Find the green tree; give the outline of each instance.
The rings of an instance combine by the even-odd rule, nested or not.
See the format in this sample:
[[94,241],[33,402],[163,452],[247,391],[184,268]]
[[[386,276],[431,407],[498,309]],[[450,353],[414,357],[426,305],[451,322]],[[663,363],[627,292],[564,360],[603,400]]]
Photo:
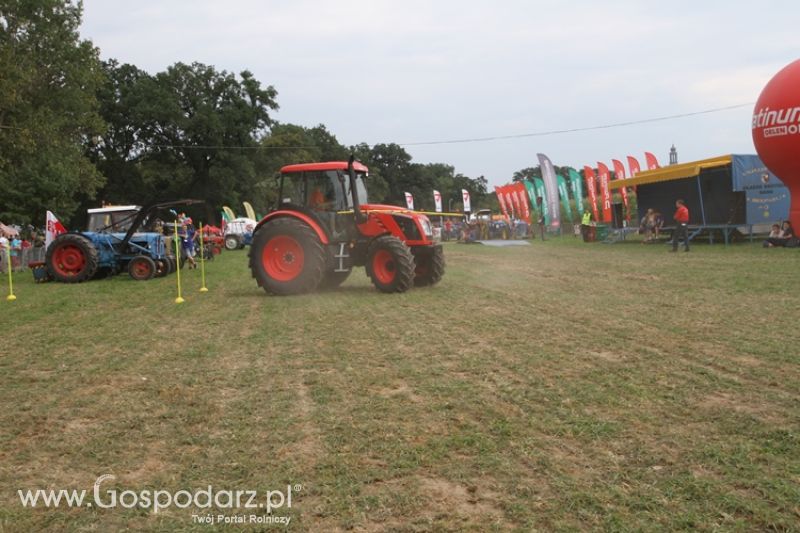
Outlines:
[[105,74],[104,82],[98,90],[98,98],[100,105],[100,113],[106,122],[106,130],[100,138],[89,150],[90,156],[102,174],[107,177],[106,186],[99,192],[101,200],[117,204],[125,204],[133,202],[146,203],[155,199],[158,194],[155,184],[145,182],[142,173],[141,161],[146,154],[148,139],[144,138],[143,129],[149,118],[142,115],[142,108],[146,95],[144,90],[145,80],[152,81],[147,73],[132,65],[121,64],[114,60],[102,63]]
[[322,124],[312,128],[291,124],[274,123],[269,132],[260,142],[258,171],[259,177],[255,187],[253,203],[261,212],[274,205],[277,197],[277,182],[274,178],[282,167],[289,164],[324,161],[339,161],[348,159],[351,150],[340,143],[332,133]]
[[404,193],[409,187],[410,180],[409,173],[412,157],[399,145],[392,143],[390,144],[379,144],[372,147],[362,160],[370,170],[370,175],[375,174],[385,181],[388,187],[388,191],[383,200],[396,205],[405,205]]
[[101,193],[104,199],[140,203],[190,197],[206,200],[209,218],[216,218],[216,211],[222,205],[240,206],[242,201],[250,199],[259,182],[259,142],[272,122],[269,112],[277,108],[275,88],[264,87],[246,70],[238,76],[200,63],[186,64],[178,63],[152,76],[132,66],[110,61],[105,63],[106,83],[98,92],[102,113],[108,124],[100,142],[91,150],[94,163],[107,174],[108,183]]
[[103,78],[97,50],[90,41],[80,39],[78,31],[82,16],[82,3],[53,0],[3,0],[0,5],[0,134],[0,217],[7,221],[23,223],[44,221],[44,210],[51,209],[67,220],[77,210],[81,196],[93,196],[103,183],[102,176],[85,156],[85,146],[92,143],[103,127],[95,94]]

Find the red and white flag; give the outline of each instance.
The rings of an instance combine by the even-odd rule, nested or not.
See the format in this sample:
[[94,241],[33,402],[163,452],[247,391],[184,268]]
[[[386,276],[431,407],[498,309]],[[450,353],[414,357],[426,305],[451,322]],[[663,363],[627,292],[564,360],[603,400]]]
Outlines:
[[471,204],[469,191],[465,190],[467,189],[462,189],[462,193],[463,207],[464,212],[471,212]]
[[[621,161],[612,158],[612,162],[614,169],[615,175],[617,180],[626,180],[626,175],[625,168]],[[623,184],[619,189],[623,203],[625,214],[626,221],[630,221],[629,202],[626,188]]]
[[509,215],[508,212],[508,207],[506,206],[505,199],[503,193],[503,188],[495,185],[496,196],[502,212],[507,219]]
[[440,191],[434,190],[433,193],[435,205],[435,210],[437,213],[441,213],[443,211],[442,206],[442,199]]
[[598,162],[598,175],[600,182],[600,187],[603,222],[612,222],[612,212],[610,188],[609,189],[610,179],[610,172],[607,166],[603,162]]
[[531,215],[529,206],[528,201],[528,195],[527,190],[523,182],[517,182],[515,185],[520,202],[520,206],[522,209],[522,217],[526,222],[531,223]]
[[641,171],[640,166],[638,161],[635,157],[631,156],[627,156],[627,159],[630,172],[630,177],[633,178]]
[[66,228],[63,225],[52,212],[48,210],[46,214],[45,249],[47,249],[53,240],[59,235],[67,232]]
[[649,170],[654,170],[660,168],[660,166],[655,155],[649,152],[645,152],[645,157],[648,169]]
[[405,192],[405,198],[408,209],[413,210],[414,210],[414,201],[413,196],[410,192]]

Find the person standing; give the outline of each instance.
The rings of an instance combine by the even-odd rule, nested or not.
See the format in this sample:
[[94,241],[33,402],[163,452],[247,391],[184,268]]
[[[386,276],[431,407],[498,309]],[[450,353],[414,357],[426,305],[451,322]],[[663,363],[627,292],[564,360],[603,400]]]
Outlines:
[[22,242],[17,234],[10,239],[10,245],[11,267],[13,271],[17,271],[20,269],[22,248]]
[[643,243],[652,242],[652,236],[655,223],[655,214],[653,209],[648,209],[646,213],[642,218],[640,222],[640,231],[644,236]]
[[673,217],[676,224],[676,227],[673,233],[673,247],[672,252],[677,252],[679,240],[683,237],[685,245],[685,252],[689,252],[689,240],[688,233],[689,211],[682,199],[676,200],[676,211]]
[[539,228],[540,235],[543,242],[545,241],[545,226],[546,220],[544,214],[544,205],[542,197],[537,197],[538,218],[537,220]]
[[591,242],[589,237],[591,228],[592,218],[592,214],[587,208],[583,213],[582,217],[581,232],[584,242]]
[[189,269],[193,269],[197,267],[195,259],[196,252],[195,249],[196,233],[191,218],[186,218],[184,221],[184,233],[182,236],[182,247],[186,260],[189,264]]
[[7,262],[7,250],[9,246],[9,241],[4,234],[0,233],[0,273],[5,273],[8,267]]

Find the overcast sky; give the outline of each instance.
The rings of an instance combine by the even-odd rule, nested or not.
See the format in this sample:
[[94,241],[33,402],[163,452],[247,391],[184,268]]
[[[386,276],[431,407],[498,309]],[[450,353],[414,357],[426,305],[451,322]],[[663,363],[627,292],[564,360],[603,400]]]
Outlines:
[[[343,144],[409,143],[523,134],[617,123],[755,102],[764,84],[781,68],[800,56],[800,3],[796,1],[555,1],[373,1],[137,0],[84,0],[83,36],[92,40],[104,59],[115,58],[155,73],[174,63],[199,61],[235,73],[248,68],[264,84],[276,87],[280,109],[274,116],[277,120],[307,126],[325,124]],[[643,151],[653,151],[664,164],[672,142],[677,146],[681,162],[730,153],[754,153],[749,124],[752,106],[740,109],[655,123],[604,130],[488,142],[405,147],[417,162],[445,162],[468,176],[486,175],[492,185],[506,183],[515,170],[536,165],[536,152],[547,153],[556,165],[579,166],[634,155],[643,163]]]

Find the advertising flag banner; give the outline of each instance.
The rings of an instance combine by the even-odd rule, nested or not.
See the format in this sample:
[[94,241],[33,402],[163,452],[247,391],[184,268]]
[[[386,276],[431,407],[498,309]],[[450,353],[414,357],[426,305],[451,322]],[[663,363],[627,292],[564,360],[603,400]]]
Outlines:
[[558,194],[558,186],[555,169],[549,158],[543,154],[537,154],[539,161],[545,188],[545,201],[550,217],[550,223],[549,225],[556,228],[560,226],[560,210]]
[[234,212],[231,208],[227,206],[223,206],[223,210],[226,214],[228,216],[228,220],[229,222],[237,218],[235,213]]
[[410,192],[406,192],[404,193],[406,202],[408,209],[413,210],[414,210],[414,201],[413,196]]
[[464,212],[471,212],[471,205],[470,194],[468,190],[464,189],[462,189],[461,194],[462,192],[462,196]]
[[597,200],[596,177],[594,170],[588,166],[584,166],[584,175],[587,188],[588,199],[592,213],[594,221],[599,221],[598,205]]
[[250,203],[245,201],[243,204],[247,217],[254,220],[258,220],[257,219],[254,209]]
[[[640,164],[636,158],[631,156],[627,156],[628,165],[629,169],[629,177],[632,178],[636,177],[637,174],[641,172]],[[636,193],[638,188],[635,185],[632,190]]]
[[508,185],[507,189],[512,200],[514,208],[515,218],[521,218],[523,212],[519,196],[518,191],[514,185]]
[[534,222],[533,217],[533,211],[537,209],[536,197],[537,199],[535,184],[530,180],[525,179],[523,182],[530,202],[531,210],[531,224]]
[[639,163],[636,158],[631,156],[627,156],[629,171],[630,178],[634,178],[641,171]]
[[[550,221],[550,215],[547,204],[545,200],[545,189],[543,180],[540,178],[534,178],[533,182],[535,186],[537,200],[536,201],[537,210],[539,210],[545,221],[545,225],[549,225]],[[539,199],[541,199],[541,204],[539,200]]]
[[518,197],[519,195],[522,211],[522,219],[531,224],[531,214],[530,207],[529,198],[525,184],[521,182],[516,182],[515,186],[518,192]]
[[509,217],[508,208],[506,205],[504,196],[502,193],[502,187],[495,186],[495,191],[499,205],[504,216],[507,218]]
[[645,157],[648,170],[652,170],[660,168],[660,166],[657,160],[655,155],[649,152],[645,152]]
[[568,171],[576,206],[579,216],[583,213],[584,209],[583,200],[583,191],[581,178],[578,172],[573,168],[569,168]]
[[442,199],[440,191],[434,190],[433,193],[435,205],[435,211],[439,213],[443,212],[442,205]]
[[45,240],[45,251],[55,238],[59,235],[67,232],[66,228],[63,225],[52,212],[48,210],[46,213],[46,222],[45,229],[46,227]]
[[611,195],[609,186],[610,182],[610,173],[608,168],[603,162],[598,162],[598,175],[600,183],[602,214],[603,222],[607,223],[612,221]]
[[501,194],[503,195],[505,203],[511,217],[516,217],[516,208],[514,204],[510,189],[507,185],[501,188]]
[[[614,169],[616,179],[621,180],[626,180],[625,168],[621,161],[612,158],[612,162]],[[623,186],[619,188],[624,208],[625,214],[625,218],[629,223],[630,219],[629,202],[626,188],[627,187]]]
[[532,210],[536,208],[536,196],[537,198],[536,189],[534,183],[530,180],[525,179],[522,183],[524,184],[530,203]]
[[570,205],[569,197],[566,180],[561,175],[557,175],[558,188],[561,199],[561,202],[565,212],[566,217],[571,223],[573,219],[571,204]]

